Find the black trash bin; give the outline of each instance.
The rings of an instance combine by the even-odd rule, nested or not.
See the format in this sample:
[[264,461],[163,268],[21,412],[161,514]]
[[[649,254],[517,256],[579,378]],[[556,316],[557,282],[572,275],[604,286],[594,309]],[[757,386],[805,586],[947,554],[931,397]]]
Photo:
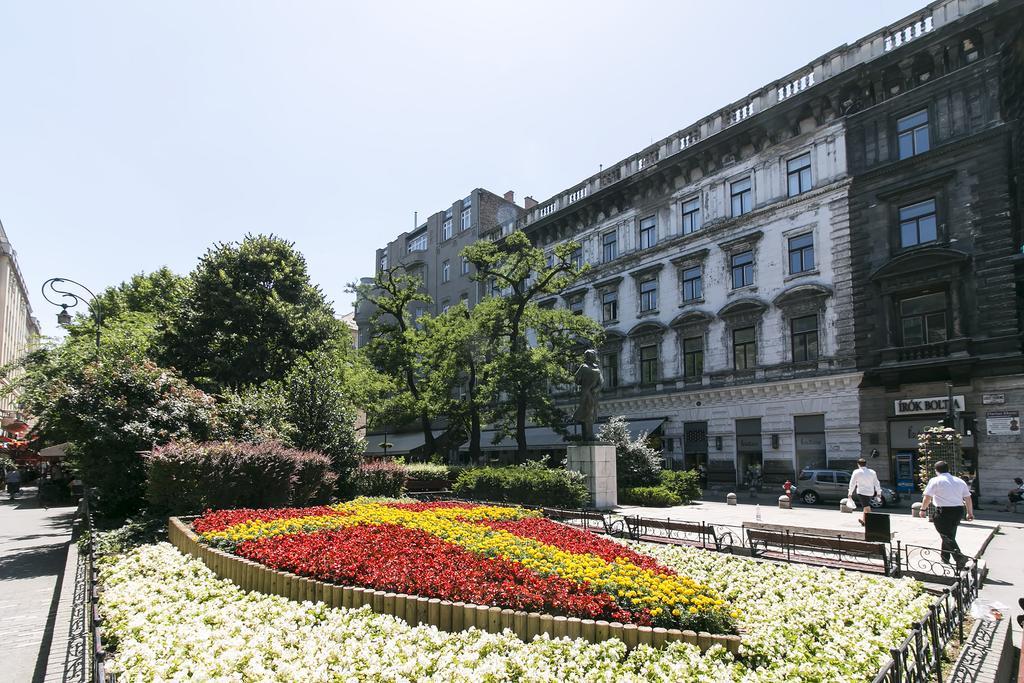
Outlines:
[[890,523],[890,515],[885,513],[870,512],[866,515],[865,532],[865,540],[873,542],[889,542],[891,538]]

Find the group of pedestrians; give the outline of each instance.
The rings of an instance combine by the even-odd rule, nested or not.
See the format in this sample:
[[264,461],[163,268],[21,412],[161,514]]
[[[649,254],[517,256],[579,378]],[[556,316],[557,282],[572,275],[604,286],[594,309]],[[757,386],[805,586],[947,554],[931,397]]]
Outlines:
[[[962,568],[966,561],[956,540],[957,530],[961,520],[974,521],[974,506],[971,486],[961,478],[951,475],[946,461],[937,461],[934,466],[935,476],[931,478],[925,486],[921,510],[933,522],[941,540],[941,556],[943,562],[950,563],[951,558],[958,568]],[[862,526],[866,526],[867,514],[871,508],[872,501],[882,495],[881,486],[875,471],[867,467],[867,459],[859,458],[857,468],[851,476],[847,498],[862,506],[862,516],[859,521]],[[1016,482],[1020,484],[1024,483],[1018,478]]]

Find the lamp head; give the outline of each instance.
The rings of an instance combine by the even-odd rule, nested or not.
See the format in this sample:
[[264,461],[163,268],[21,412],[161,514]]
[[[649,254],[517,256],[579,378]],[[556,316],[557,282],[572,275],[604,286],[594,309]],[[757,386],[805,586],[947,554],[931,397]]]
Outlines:
[[58,313],[57,318],[58,324],[62,326],[67,326],[71,323],[72,319],[71,314],[67,310],[67,306],[62,304],[62,309],[60,313]]

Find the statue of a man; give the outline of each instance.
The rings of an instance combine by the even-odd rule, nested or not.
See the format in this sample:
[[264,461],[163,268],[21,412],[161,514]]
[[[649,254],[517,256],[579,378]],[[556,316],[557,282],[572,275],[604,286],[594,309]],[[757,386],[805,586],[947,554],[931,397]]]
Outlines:
[[590,349],[584,352],[583,362],[575,374],[575,383],[581,387],[580,403],[573,415],[573,420],[582,423],[582,437],[584,442],[595,440],[593,427],[597,417],[599,397],[603,382],[601,369],[598,363],[598,355],[596,350]]

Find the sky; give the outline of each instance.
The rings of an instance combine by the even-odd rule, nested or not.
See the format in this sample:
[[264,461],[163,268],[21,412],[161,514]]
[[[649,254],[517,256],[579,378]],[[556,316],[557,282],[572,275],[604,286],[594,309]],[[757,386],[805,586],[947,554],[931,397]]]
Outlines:
[[373,272],[374,251],[414,224],[479,187],[543,200],[819,57],[900,19],[926,4],[904,0],[655,1],[367,2],[177,0],[158,2],[0,2],[0,215],[29,288],[33,309],[46,334],[57,334],[56,310],[42,299],[39,288],[47,277],[70,277],[97,291],[163,265],[187,274],[212,243],[240,240],[246,233],[272,233],[294,241],[307,258],[311,276],[341,313],[352,310],[346,284]]

